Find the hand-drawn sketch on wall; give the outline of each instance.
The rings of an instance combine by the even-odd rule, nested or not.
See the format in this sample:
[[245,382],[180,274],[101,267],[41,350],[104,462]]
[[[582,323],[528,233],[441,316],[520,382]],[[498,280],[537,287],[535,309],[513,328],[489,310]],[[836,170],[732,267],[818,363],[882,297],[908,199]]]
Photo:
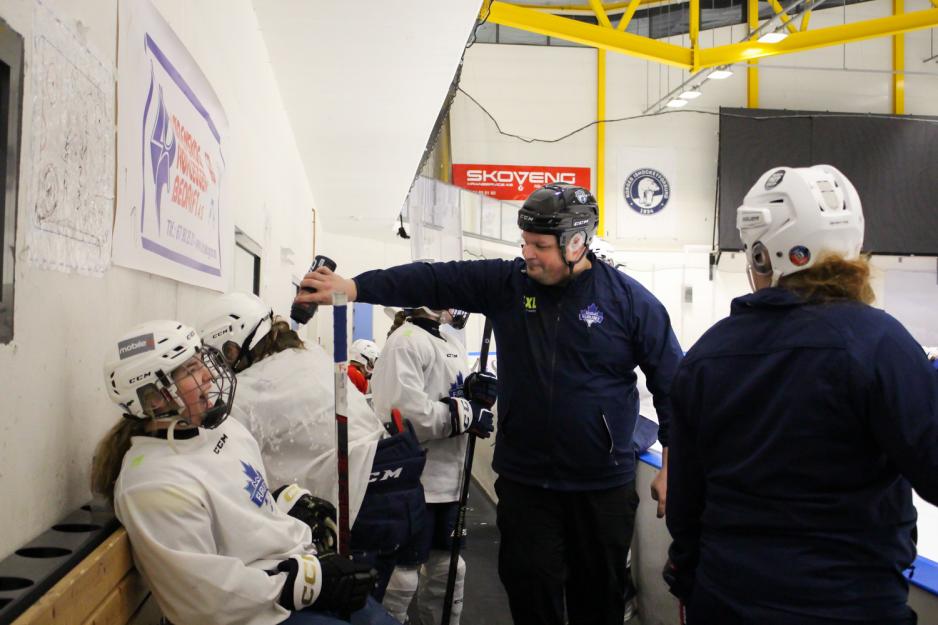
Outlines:
[[101,61],[44,5],[37,2],[30,68],[32,99],[31,151],[26,240],[26,255],[29,262],[42,268],[100,276],[109,267],[112,235],[115,159],[114,69]]

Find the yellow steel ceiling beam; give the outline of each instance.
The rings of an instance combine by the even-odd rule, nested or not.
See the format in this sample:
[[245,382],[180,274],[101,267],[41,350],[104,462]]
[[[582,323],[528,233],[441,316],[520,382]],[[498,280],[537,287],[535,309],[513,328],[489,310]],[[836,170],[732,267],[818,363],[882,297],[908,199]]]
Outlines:
[[601,121],[596,125],[596,148],[597,152],[596,179],[596,187],[594,195],[598,202],[598,232],[600,237],[606,237],[605,226],[605,184],[605,169],[606,137],[604,120],[606,116],[606,50],[598,49],[597,54],[597,95],[596,99],[597,105],[596,118]]
[[505,26],[532,32],[610,51],[629,55],[686,69],[692,68],[693,62],[691,50],[675,45],[649,38],[615,30],[521,7],[497,0],[492,3],[488,21]]
[[[893,36],[892,46],[893,58],[893,78],[892,82],[893,108],[893,113],[897,115],[904,114],[905,94],[905,82],[904,78],[905,58],[904,34],[898,34]],[[893,0],[893,15],[901,15],[904,13],[904,0]]]
[[796,29],[790,18],[781,5],[778,0],[768,0],[769,3],[773,10],[788,30],[791,33],[795,33]]
[[[638,7],[642,0],[631,0],[627,9],[623,16],[621,17],[616,29],[621,32],[625,32]],[[938,3],[938,0],[932,0],[937,3]]]
[[[530,9],[554,12],[577,11],[589,11],[594,10],[592,7],[592,0],[589,4],[569,5],[552,5],[546,4],[542,5],[528,4],[523,6]],[[620,1],[622,2],[600,3],[605,11],[613,11],[627,7],[632,3],[629,1]],[[649,4],[664,1],[662,0],[644,0],[642,4]]]
[[[811,15],[811,9],[807,9],[803,14],[800,27],[801,32],[807,31]],[[938,2],[938,0],[934,1]]]
[[795,33],[778,43],[766,44],[755,41],[749,41],[700,50],[700,64],[695,69],[732,64],[758,58],[798,52],[872,38],[893,35],[910,31],[938,27],[938,8],[867,20],[860,22]]
[[599,24],[607,28],[612,28],[612,25],[603,7],[601,0],[589,0],[590,5],[596,16]]
[[689,33],[691,48],[695,50],[698,46],[698,40],[700,20],[700,7],[699,0],[690,0],[689,5],[690,12],[689,19]]
[[[759,86],[759,76],[757,64],[758,60],[752,59],[748,61],[747,74],[747,108],[758,108]],[[750,32],[754,32],[758,29],[759,25],[758,0],[748,0],[747,9],[747,16],[748,28]]]

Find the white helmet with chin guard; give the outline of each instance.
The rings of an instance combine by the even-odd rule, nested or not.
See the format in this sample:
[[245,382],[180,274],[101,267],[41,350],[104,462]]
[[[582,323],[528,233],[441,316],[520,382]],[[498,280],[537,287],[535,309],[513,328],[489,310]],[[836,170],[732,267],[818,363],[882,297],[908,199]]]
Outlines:
[[219,296],[208,306],[198,327],[204,342],[227,355],[225,345],[230,342],[238,349],[239,361],[247,359],[245,366],[250,365],[249,352],[271,329],[273,317],[273,310],[254,294],[236,292]]
[[349,351],[349,360],[358,362],[365,366],[368,372],[372,371],[380,354],[380,348],[373,341],[365,339],[356,339],[351,345]]
[[864,219],[860,200],[854,185],[838,170],[829,164],[803,168],[775,167],[764,173],[747,194],[737,213],[737,225],[750,267],[755,273],[771,277],[771,285],[776,286],[780,278],[810,268],[822,253],[837,253],[849,261],[859,258],[864,236]]
[[[112,349],[104,368],[105,387],[110,399],[120,406],[127,416],[142,419],[155,418],[186,417],[196,410],[200,411],[202,427],[216,428],[227,416],[230,411],[235,389],[234,375],[216,349],[204,346],[195,330],[176,321],[158,320],[139,325],[123,335]],[[212,383],[206,383],[202,366],[211,374]],[[200,376],[196,379],[182,381],[188,376]]]

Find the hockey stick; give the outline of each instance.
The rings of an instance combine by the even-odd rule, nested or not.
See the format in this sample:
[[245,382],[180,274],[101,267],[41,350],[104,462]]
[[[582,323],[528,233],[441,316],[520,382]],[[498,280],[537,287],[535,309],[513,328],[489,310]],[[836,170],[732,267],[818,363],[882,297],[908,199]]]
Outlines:
[[[443,606],[441,625],[449,625],[451,617],[460,549],[460,542],[465,532],[465,520],[470,484],[476,436],[470,433],[468,440],[462,475],[462,488],[459,503],[458,513],[453,533],[446,590]],[[486,371],[488,354],[491,340],[492,328],[491,320],[487,317],[484,325],[480,359],[480,373]]]
[[335,366],[334,371],[336,438],[337,448],[338,500],[338,525],[339,529],[338,544],[338,553],[347,558],[350,554],[349,490],[348,441],[348,392],[347,313],[347,295],[343,292],[335,292],[332,297],[333,309],[334,355]]

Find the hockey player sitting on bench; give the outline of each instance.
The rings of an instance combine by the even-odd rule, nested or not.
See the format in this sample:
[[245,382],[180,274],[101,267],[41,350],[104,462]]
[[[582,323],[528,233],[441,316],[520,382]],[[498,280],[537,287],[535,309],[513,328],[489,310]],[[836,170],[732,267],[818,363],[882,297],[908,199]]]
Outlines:
[[[328,505],[313,513],[335,516],[334,508],[329,509],[337,500],[337,485],[335,437],[334,362],[318,344],[307,347],[285,321],[274,317],[271,308],[254,294],[236,293],[219,296],[208,309],[200,326],[205,342],[223,353],[238,375],[238,397],[231,414],[256,437],[273,484],[298,482]],[[361,393],[348,386],[349,496],[352,559],[372,564],[379,574],[373,595],[380,601],[394,566],[400,546],[421,531],[425,519],[423,490],[420,481],[426,455],[408,428],[391,437],[369,406]]]
[[267,489],[263,463],[256,442],[239,422],[227,419],[235,392],[235,377],[219,353],[203,346],[196,331],[175,321],[155,321],[136,327],[112,344],[112,353],[104,369],[105,390],[125,416],[97,446],[92,473],[94,490],[109,497],[129,536],[136,565],[145,578],[164,614],[178,625],[219,625],[232,623],[318,625],[342,623],[331,612],[353,613],[352,623],[394,623],[368,595],[375,578],[369,566],[358,564],[336,554],[316,552],[310,527],[285,512]]

